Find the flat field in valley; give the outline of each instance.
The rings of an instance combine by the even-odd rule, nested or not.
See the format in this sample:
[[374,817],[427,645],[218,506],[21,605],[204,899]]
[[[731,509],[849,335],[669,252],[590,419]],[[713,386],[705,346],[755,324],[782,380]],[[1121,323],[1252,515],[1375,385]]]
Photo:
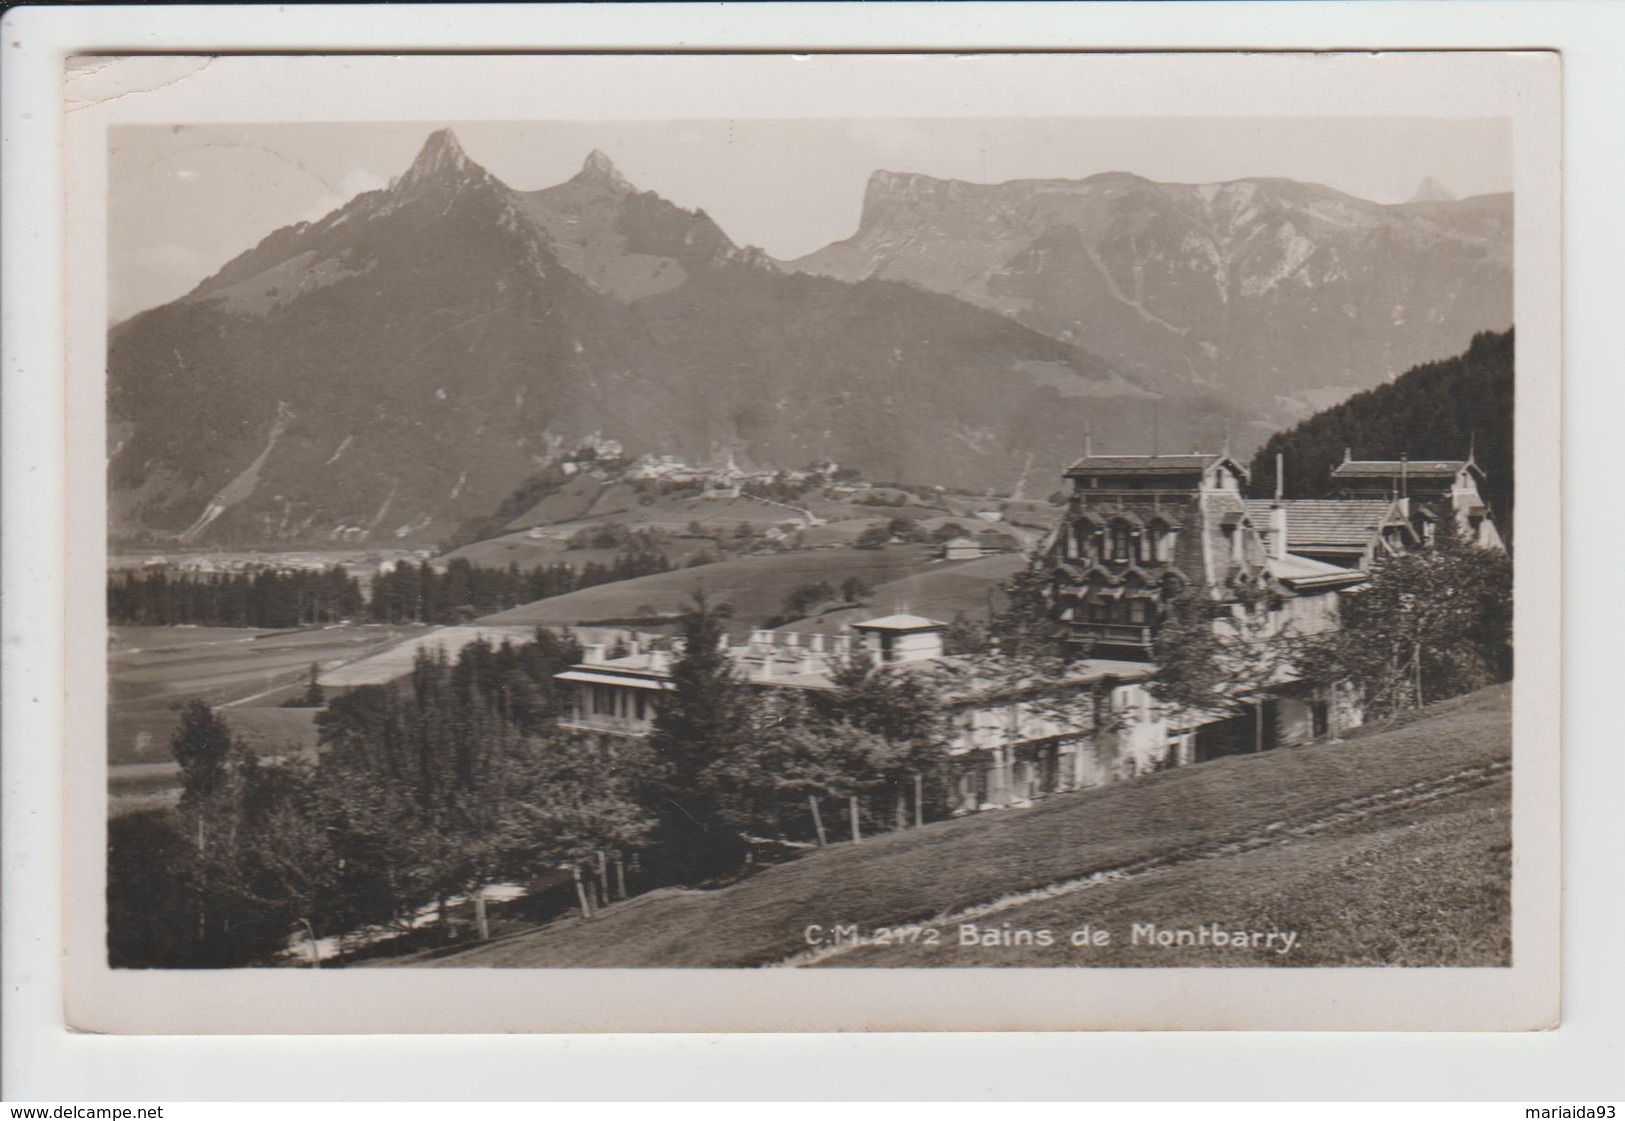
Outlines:
[[[560,626],[657,614],[677,614],[688,608],[695,590],[703,589],[713,604],[730,604],[733,610],[730,628],[737,636],[780,611],[786,594],[798,586],[826,581],[837,587],[849,576],[856,576],[875,587],[911,576],[974,562],[939,562],[933,548],[925,545],[895,545],[873,550],[837,548],[751,556],[607,584],[521,606],[480,620],[488,623]],[[894,605],[872,599],[873,615],[891,611]]]
[[290,748],[308,750],[316,743],[312,709],[280,709],[280,702],[298,693],[312,662],[325,666],[357,658],[422,629],[414,626],[344,625],[287,631],[208,627],[110,627],[109,643],[108,759],[114,795],[172,788],[175,769],[167,744],[178,720],[178,709],[194,698],[222,706],[229,725],[259,751],[273,755]]
[[[1502,686],[1434,707],[1404,722],[1365,730],[1340,743],[1230,757],[1093,790],[1052,796],[1030,809],[990,812],[830,847],[717,890],[661,890],[612,906],[589,923],[573,917],[432,964],[483,966],[723,967],[788,963],[837,967],[868,965],[1497,965],[1509,961],[1510,691]],[[1223,929],[1297,931],[1294,950],[1133,946],[1134,923],[1176,928],[1216,923]],[[910,924],[939,930],[935,946],[924,940],[810,947],[805,932],[816,923],[827,936],[839,924],[865,934]],[[958,945],[961,923],[1004,929],[1049,929],[1066,947]],[[1085,924],[1111,932],[1110,946],[1074,951],[1067,936]]]

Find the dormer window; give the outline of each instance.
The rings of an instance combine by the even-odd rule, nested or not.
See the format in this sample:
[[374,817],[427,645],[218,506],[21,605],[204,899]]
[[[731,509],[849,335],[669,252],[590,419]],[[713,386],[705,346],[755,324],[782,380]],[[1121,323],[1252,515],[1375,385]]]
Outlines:
[[1115,562],[1126,562],[1134,559],[1135,551],[1134,532],[1126,522],[1116,521],[1109,527],[1109,559]]
[[1104,533],[1101,527],[1087,518],[1074,523],[1073,533],[1075,553],[1079,558],[1092,560],[1100,558],[1104,550]]
[[1151,563],[1165,564],[1171,562],[1175,533],[1161,517],[1152,521],[1147,529],[1145,537],[1144,559]]

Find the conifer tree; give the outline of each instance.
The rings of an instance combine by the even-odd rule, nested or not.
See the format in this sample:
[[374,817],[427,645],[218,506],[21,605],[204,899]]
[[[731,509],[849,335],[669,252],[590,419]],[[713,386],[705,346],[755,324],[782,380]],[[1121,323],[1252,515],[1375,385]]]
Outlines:
[[652,759],[645,799],[659,821],[654,856],[674,879],[689,881],[713,875],[737,865],[744,851],[739,829],[748,815],[746,789],[750,763],[751,698],[722,646],[726,636],[723,613],[698,592],[681,623],[683,650],[672,666],[672,690],[657,698],[650,744]]

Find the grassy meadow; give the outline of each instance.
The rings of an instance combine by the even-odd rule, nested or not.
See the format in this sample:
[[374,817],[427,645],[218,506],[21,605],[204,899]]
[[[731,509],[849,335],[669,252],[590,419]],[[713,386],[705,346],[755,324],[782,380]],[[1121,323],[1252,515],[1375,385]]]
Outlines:
[[[827,580],[836,587],[849,576],[857,576],[874,588],[927,572],[975,562],[940,562],[932,546],[911,543],[870,550],[841,548],[751,556],[596,586],[498,613],[481,620],[486,623],[560,626],[651,615],[675,615],[687,609],[696,590],[703,589],[713,604],[729,604],[732,608],[731,631],[736,635],[757,626],[780,611],[787,593],[800,586]],[[892,610],[894,605],[870,598],[876,614]]]

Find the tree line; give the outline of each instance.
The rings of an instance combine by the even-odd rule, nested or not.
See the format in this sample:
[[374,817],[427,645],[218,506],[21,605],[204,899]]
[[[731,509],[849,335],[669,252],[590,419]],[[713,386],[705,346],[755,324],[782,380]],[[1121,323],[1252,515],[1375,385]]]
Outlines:
[[362,619],[392,623],[454,623],[588,587],[670,570],[666,553],[636,540],[609,562],[591,561],[579,566],[562,562],[533,568],[482,566],[458,557],[441,568],[405,560],[374,576],[368,588],[338,565],[318,570],[263,569],[234,573],[191,573],[157,569],[109,574],[107,586],[108,619],[115,624],[288,628]]
[[561,562],[522,570],[516,563],[505,567],[475,565],[462,557],[451,560],[442,570],[426,563],[403,562],[374,578],[367,607],[370,618],[380,622],[446,623],[463,621],[589,587],[667,571],[672,567],[666,553],[634,543],[609,562],[589,561],[579,566]]
[[109,574],[107,586],[108,621],[116,624],[143,625],[188,624],[229,627],[285,628],[332,623],[360,616],[366,602],[359,581],[337,565],[319,570],[280,570],[268,568],[250,572],[222,573],[187,573],[159,569]]
[[1332,491],[1330,474],[1349,448],[1357,459],[1466,458],[1471,451],[1489,476],[1482,488],[1508,541],[1513,520],[1515,337],[1513,330],[1477,333],[1463,355],[1414,367],[1391,382],[1357,394],[1272,437],[1256,452],[1251,464],[1252,490],[1263,497],[1274,493],[1277,453],[1284,455],[1286,497],[1320,498]]

